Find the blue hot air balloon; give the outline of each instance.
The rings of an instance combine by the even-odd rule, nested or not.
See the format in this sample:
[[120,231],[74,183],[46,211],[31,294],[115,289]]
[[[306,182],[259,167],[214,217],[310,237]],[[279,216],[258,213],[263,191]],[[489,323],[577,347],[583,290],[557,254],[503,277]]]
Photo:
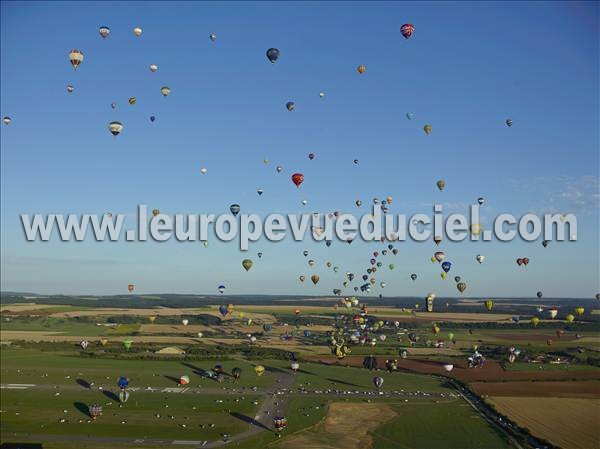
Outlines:
[[118,385],[120,389],[125,389],[128,387],[129,381],[126,377],[122,376],[118,378]]
[[446,261],[442,263],[441,266],[444,272],[448,273],[450,270],[452,265],[451,262],[447,261]]

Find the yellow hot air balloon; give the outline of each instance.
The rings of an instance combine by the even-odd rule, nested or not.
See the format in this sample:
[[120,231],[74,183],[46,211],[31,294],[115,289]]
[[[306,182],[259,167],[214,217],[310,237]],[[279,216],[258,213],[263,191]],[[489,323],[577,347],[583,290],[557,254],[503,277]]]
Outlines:
[[441,278],[444,280],[447,278],[447,273],[445,272],[441,272],[443,273],[440,273]]
[[245,270],[248,271],[252,268],[253,264],[252,260],[249,259],[245,259],[242,261],[242,265]]
[[530,321],[531,321],[531,323],[534,327],[538,325],[540,321],[541,320],[537,317],[532,317]]
[[254,369],[256,374],[259,376],[261,376],[263,375],[265,371],[265,367],[261,365],[256,365]]
[[151,323],[154,323],[157,317],[156,315],[150,315],[148,318]]
[[161,89],[161,92],[164,97],[168,96],[170,93],[171,89],[167,86],[163,86]]
[[483,225],[476,223],[474,223],[470,225],[470,227],[471,233],[475,236],[477,236],[481,233],[483,229]]
[[583,315],[585,311],[584,307],[577,307],[576,306],[575,311],[578,316],[582,316]]
[[432,131],[432,126],[428,124],[426,124],[423,129],[424,129],[424,131],[428,136]]
[[142,28],[140,27],[135,27],[133,30],[134,33],[136,37],[137,37],[141,36],[142,32]]
[[490,311],[492,310],[494,305],[494,301],[491,299],[489,299],[484,302],[486,303],[484,303],[487,310]]
[[104,337],[102,337],[101,339],[100,337],[100,342],[101,346],[106,346],[108,342],[108,339]]
[[575,319],[574,315],[572,314],[568,314],[565,318],[566,321],[570,323],[572,323]]
[[128,103],[131,105],[135,105],[137,100],[136,101],[136,97],[133,97],[133,96],[128,99]]
[[436,324],[434,323],[432,326],[432,331],[434,334],[438,334],[440,331],[440,327]]
[[243,319],[245,315],[245,313],[243,311],[240,311],[239,314],[240,319]]
[[84,58],[84,54],[80,50],[74,49],[70,51],[69,55],[69,59],[71,64],[75,70],[77,69],[79,65],[83,62]]
[[357,67],[357,70],[359,74],[364,74],[366,71],[366,66],[362,64]]

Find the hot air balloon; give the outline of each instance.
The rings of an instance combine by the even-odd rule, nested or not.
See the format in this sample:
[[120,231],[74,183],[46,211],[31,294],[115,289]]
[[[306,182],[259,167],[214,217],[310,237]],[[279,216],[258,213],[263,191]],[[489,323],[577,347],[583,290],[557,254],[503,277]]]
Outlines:
[[219,293],[223,293],[224,292],[226,287],[224,286],[226,285],[219,285],[217,289],[218,289]]
[[255,373],[259,376],[261,376],[263,375],[265,371],[265,367],[261,365],[256,365],[254,369]]
[[231,215],[237,216],[240,211],[240,205],[238,204],[232,204],[230,207],[230,212],[233,214]]
[[574,309],[577,315],[580,316],[584,315],[585,310],[584,307],[577,307]]
[[358,73],[360,74],[364,74],[366,71],[366,66],[361,64],[357,68]]
[[241,368],[237,367],[234,367],[231,372],[233,378],[237,380],[240,378],[242,372]]
[[403,25],[402,25],[400,29],[401,33],[405,39],[409,39],[412,35],[413,34],[415,29],[414,25],[408,23]]
[[179,379],[179,385],[187,385],[190,383],[190,379],[189,376],[185,375],[181,375]]
[[263,196],[262,195],[264,192],[265,191],[261,188],[259,188],[257,189],[257,193],[259,196]]
[[128,284],[128,290],[130,293],[134,291],[135,285],[133,284]]
[[543,240],[542,242],[542,246],[545,247],[547,247],[549,243],[549,241],[547,240]]
[[108,128],[112,135],[115,136],[119,135],[122,131],[124,127],[122,123],[117,121],[114,121],[109,123]]
[[80,50],[74,49],[70,51],[69,55],[69,59],[71,64],[75,70],[77,69],[79,65],[83,62],[84,58],[84,55]]
[[325,94],[324,92],[320,92],[319,95],[320,98],[322,98],[326,95]]
[[447,261],[444,261],[441,265],[442,268],[445,273],[448,273],[450,270],[452,265],[451,262]]
[[411,278],[414,282],[417,278],[417,274],[414,273],[410,275]]
[[124,339],[122,343],[126,350],[129,350],[131,347],[133,343],[133,340],[129,339]]
[[99,33],[102,38],[104,39],[108,37],[110,33],[110,28],[106,26],[101,26],[99,29]]
[[209,38],[212,42],[216,41],[217,37],[217,36],[214,32],[209,34]]
[[551,318],[552,319],[556,318],[556,317],[558,314],[558,310],[555,308],[551,309],[548,310],[550,311],[548,311]]
[[189,320],[187,319],[183,319],[182,322],[183,326],[187,326],[189,324]]
[[441,243],[442,239],[442,236],[436,235],[434,237],[434,241],[436,245],[440,245],[438,244]]
[[150,67],[151,72],[153,72],[153,73],[157,71],[158,69],[158,68],[157,64],[150,64],[149,69]]
[[127,388],[129,384],[129,380],[124,376],[120,376],[118,379],[118,380],[117,384],[120,389],[125,389]]
[[171,91],[171,89],[167,86],[162,86],[160,90],[162,95],[165,97],[169,95]]
[[311,276],[311,280],[315,286],[318,282],[319,282],[320,278],[318,275],[315,274]]
[[513,123],[512,119],[508,118],[505,122],[508,127],[511,127]]
[[453,364],[444,364],[443,367],[445,371],[449,373],[453,370],[454,366]]
[[440,191],[443,191],[445,187],[446,184],[444,180],[438,180],[436,183],[437,186]]
[[75,89],[74,86],[70,85],[67,86],[67,91],[68,93],[72,93],[74,90]]
[[288,423],[287,419],[283,416],[275,416],[273,419],[273,423],[276,430],[279,432],[283,430],[287,427]]
[[428,124],[425,124],[423,130],[424,128],[424,132],[428,135],[432,132],[432,126]]
[[466,290],[467,286],[467,284],[463,282],[459,282],[457,285],[457,289],[462,293]]
[[299,188],[302,183],[303,183],[304,179],[304,175],[300,173],[294,173],[291,177],[293,183]]
[[129,399],[130,393],[126,390],[121,390],[118,395],[120,403],[125,403]]
[[283,168],[282,166],[278,165],[276,168],[277,173],[278,173],[282,172]]
[[303,275],[299,276],[299,278],[300,282],[304,282],[305,278],[305,277],[306,276]]
[[489,300],[486,300],[484,304],[485,304],[485,308],[489,311],[493,310],[494,302],[492,299],[487,299]]
[[80,345],[80,347],[84,350],[88,347],[89,343],[87,340],[82,340],[79,345]]
[[479,253],[476,257],[476,261],[481,264],[485,261],[485,256],[484,256],[480,254]]
[[442,262],[445,258],[445,253],[442,251],[438,251],[434,253],[434,257],[437,262]]
[[101,405],[95,404],[91,404],[93,405],[90,405],[88,410],[89,412],[89,416],[90,416],[92,420],[96,420],[98,417],[102,415],[103,411],[103,409]]
[[270,48],[266,51],[266,55],[268,59],[271,63],[275,63],[279,57],[279,55],[280,53],[278,49],[274,48]]
[[103,347],[107,345],[108,341],[108,339],[104,337],[103,337],[99,340],[102,347],[103,345]]
[[246,271],[249,271],[253,264],[252,260],[248,259],[244,259],[242,262],[242,265]]
[[12,121],[11,117],[7,116],[3,117],[3,122],[5,125],[9,125]]
[[566,315],[565,319],[568,323],[572,323],[575,319],[574,315],[573,314],[570,314]]
[[538,325],[540,321],[540,319],[539,318],[534,316],[535,317],[532,317],[530,321],[531,323],[534,327]]
[[[433,312],[433,303],[435,299],[436,295],[432,293],[429,293],[426,298],[426,308],[427,312]],[[418,307],[419,306],[415,307],[418,308]]]
[[291,362],[291,370],[295,372],[297,372],[299,370],[300,366],[298,362],[294,360],[294,361]]
[[155,121],[156,117],[154,116],[150,116],[150,121],[153,122]]
[[291,111],[295,109],[295,103],[290,101],[286,103],[286,107],[288,111]]
[[433,323],[432,326],[432,332],[436,335],[440,332],[441,328],[435,323]]
[[472,235],[476,236],[480,235],[483,229],[483,225],[476,223],[474,223],[470,225],[470,230],[472,234]]
[[372,370],[377,369],[377,359],[373,356],[372,355],[365,357],[363,360],[363,367],[367,369]]
[[378,389],[380,389],[384,382],[384,380],[382,377],[378,376],[374,377],[373,380],[372,379],[374,386]]
[[137,100],[136,101],[136,97],[133,97],[133,96],[128,99],[128,103],[131,105],[135,105]]
[[201,174],[203,174],[203,175],[207,173],[208,169],[207,171],[207,168],[203,167],[200,170]]

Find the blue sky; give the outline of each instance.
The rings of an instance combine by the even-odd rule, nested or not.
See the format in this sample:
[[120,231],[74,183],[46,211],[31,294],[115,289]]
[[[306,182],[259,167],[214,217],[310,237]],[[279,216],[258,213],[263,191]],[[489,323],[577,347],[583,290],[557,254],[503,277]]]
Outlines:
[[[1,8],[1,116],[12,116],[12,124],[1,127],[2,247],[2,289],[51,293],[125,293],[128,282],[136,284],[138,292],[214,293],[222,282],[229,293],[328,294],[341,283],[347,270],[361,275],[377,245],[357,241],[350,246],[336,242],[329,248],[314,242],[257,242],[243,255],[234,243],[167,243],[25,242],[19,213],[134,213],[140,202],[166,213],[221,213],[237,202],[245,213],[357,211],[353,201],[394,196],[393,213],[430,213],[432,203],[442,202],[448,212],[463,211],[480,196],[485,197],[484,225],[500,212],[519,214],[549,210],[578,214],[579,242],[552,243],[544,249],[539,242],[468,242],[440,245],[454,265],[450,275],[460,275],[469,285],[468,296],[534,296],[539,289],[548,297],[591,297],[598,292],[599,58],[598,3],[588,2],[250,3],[119,3],[3,2]],[[428,261],[436,247],[431,241],[398,243],[399,255],[381,260],[397,267],[375,275],[387,284],[383,295],[458,296],[453,280],[440,280],[440,267]],[[69,64],[68,51],[82,49],[86,58],[76,73]],[[115,140],[106,129],[111,120],[123,121],[126,129]],[[407,21],[417,27],[412,39],[404,40],[398,29]],[[298,283],[298,275],[320,274],[319,286]],[[272,66],[264,55],[268,47],[280,48],[280,60]],[[298,191],[288,177],[297,170],[307,177]],[[245,274],[240,261],[248,256],[256,261],[251,271]],[[310,269],[301,253],[307,248],[318,265]],[[515,258],[528,256],[532,261],[526,269],[516,267]],[[111,35],[103,41],[97,31],[102,24],[110,27]],[[437,192],[435,180],[446,179],[446,191]],[[169,98],[159,94],[163,84],[173,89]],[[326,260],[341,268],[337,274],[326,268]],[[473,257],[485,253],[487,261],[479,266]],[[297,103],[293,113],[284,109],[287,100]],[[141,25],[144,34],[137,39],[131,29]],[[427,122],[434,127],[429,137],[421,130]],[[130,95],[138,98],[135,107],[126,104]],[[361,76],[355,70],[364,63],[368,71]],[[420,274],[417,283],[409,280],[411,272]],[[158,73],[149,72],[151,63],[159,64]],[[515,123],[510,129],[503,123],[509,116]],[[416,114],[412,122],[404,118],[407,111]],[[203,165],[210,170],[205,177],[198,172]],[[318,154],[314,162],[307,159],[309,151]],[[275,174],[276,164],[284,166],[283,174]],[[212,31],[219,36],[214,44],[208,37]],[[66,85],[73,84],[76,91],[68,95]]]

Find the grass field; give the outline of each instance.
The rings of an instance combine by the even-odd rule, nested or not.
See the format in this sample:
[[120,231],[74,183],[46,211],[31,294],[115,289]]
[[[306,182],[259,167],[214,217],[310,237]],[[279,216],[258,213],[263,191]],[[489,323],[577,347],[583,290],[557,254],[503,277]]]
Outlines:
[[202,377],[194,371],[212,369],[217,362],[213,361],[188,363],[177,360],[127,360],[90,358],[74,356],[67,356],[27,349],[3,349],[0,354],[1,370],[1,383],[24,383],[58,385],[76,385],[76,380],[80,379],[100,385],[114,387],[119,376],[127,376],[130,380],[130,385],[143,388],[147,386],[160,387],[173,387],[181,375],[189,375],[192,386],[219,388],[224,385],[231,387],[267,387],[274,382],[274,374],[268,371],[259,377],[254,372],[254,364],[244,360],[227,361],[219,362],[227,373],[234,367],[241,367],[242,375],[237,383],[228,377],[223,385],[211,380]]
[[449,402],[442,402],[435,404],[404,403],[391,405],[396,414],[395,418],[374,430],[374,449],[473,449],[477,448],[486,449],[505,449],[509,447],[507,441],[469,406],[466,402],[459,400]]
[[[98,391],[62,391],[58,397],[53,390],[40,391],[28,390],[4,390],[2,394],[2,432],[6,434],[13,433],[25,434],[86,435],[135,438],[206,439],[215,440],[220,438],[222,433],[237,433],[245,429],[245,423],[230,415],[229,410],[253,416],[258,406],[252,404],[259,396],[247,395],[228,396],[222,395],[197,395],[189,394],[132,392],[129,401],[119,408],[118,401]],[[87,407],[92,403],[103,404],[103,415],[94,422],[88,423]],[[66,419],[63,424],[58,421],[62,418]]]

